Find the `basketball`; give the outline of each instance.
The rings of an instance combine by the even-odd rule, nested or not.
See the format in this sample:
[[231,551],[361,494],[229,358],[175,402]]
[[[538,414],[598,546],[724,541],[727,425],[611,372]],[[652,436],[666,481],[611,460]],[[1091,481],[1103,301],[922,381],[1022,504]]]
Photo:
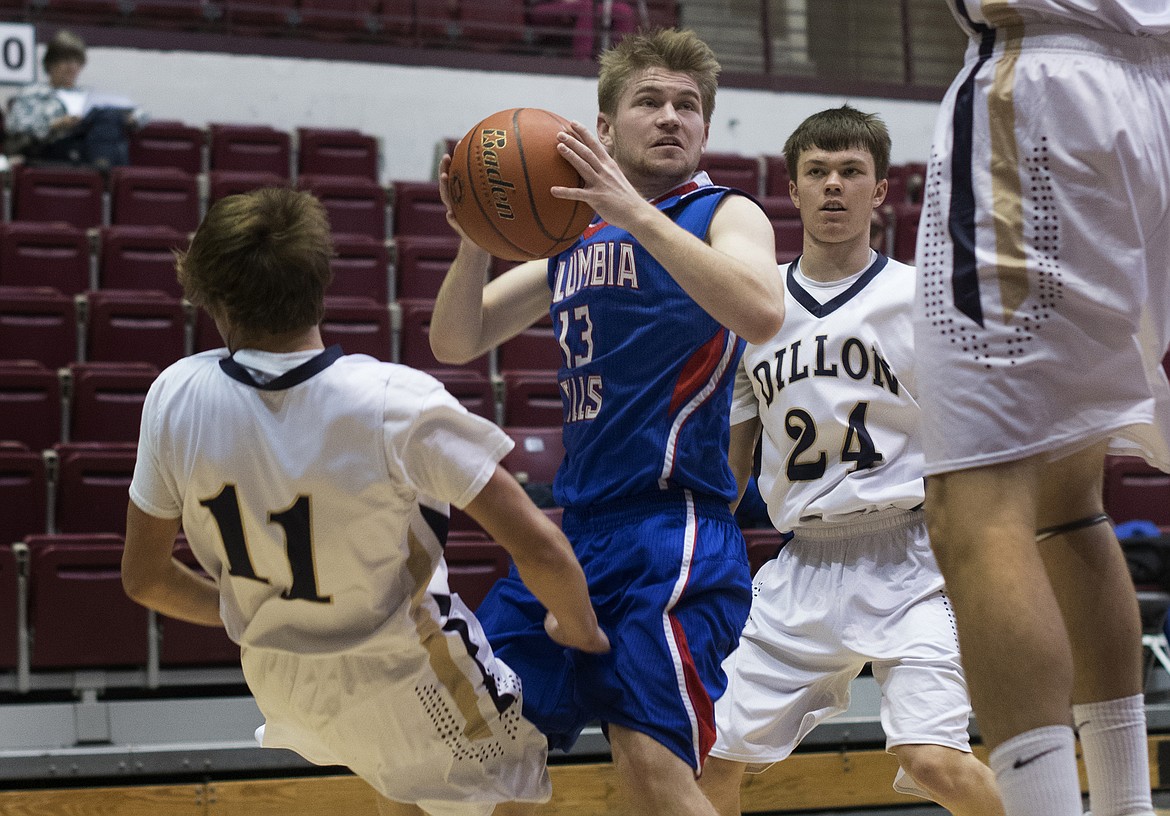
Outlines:
[[520,261],[551,257],[572,245],[588,225],[594,214],[584,202],[554,198],[549,189],[554,186],[580,187],[580,174],[557,152],[557,132],[568,128],[569,122],[555,113],[535,108],[516,108],[497,112],[475,125],[455,146],[449,170],[448,193],[455,219],[469,238],[492,255],[505,260]]

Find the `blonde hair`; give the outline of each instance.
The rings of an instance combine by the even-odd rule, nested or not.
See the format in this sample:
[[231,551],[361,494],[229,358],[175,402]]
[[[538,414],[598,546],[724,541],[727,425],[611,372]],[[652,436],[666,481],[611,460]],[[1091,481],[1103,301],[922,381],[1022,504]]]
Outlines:
[[721,67],[710,47],[689,30],[659,29],[647,33],[641,32],[628,35],[601,55],[598,88],[598,105],[601,112],[608,115],[615,114],[621,95],[633,77],[647,68],[660,68],[689,75],[699,87],[704,121],[709,123],[714,110],[718,77]]

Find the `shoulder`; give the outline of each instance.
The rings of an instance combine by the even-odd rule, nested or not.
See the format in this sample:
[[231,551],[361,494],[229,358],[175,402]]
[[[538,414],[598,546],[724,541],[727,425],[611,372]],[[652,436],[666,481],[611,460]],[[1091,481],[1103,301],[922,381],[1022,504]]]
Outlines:
[[432,375],[405,365],[383,361],[363,354],[353,354],[342,357],[331,367],[334,375],[343,378],[345,391],[355,394],[365,392],[368,398],[381,398],[384,414],[387,419],[403,422],[413,422],[437,403],[457,402],[454,397],[450,397],[442,383]]
[[212,369],[218,369],[220,360],[228,356],[226,349],[221,348],[196,353],[180,359],[165,368],[154,381],[150,389],[156,396],[172,391],[180,390],[190,380],[201,372]]

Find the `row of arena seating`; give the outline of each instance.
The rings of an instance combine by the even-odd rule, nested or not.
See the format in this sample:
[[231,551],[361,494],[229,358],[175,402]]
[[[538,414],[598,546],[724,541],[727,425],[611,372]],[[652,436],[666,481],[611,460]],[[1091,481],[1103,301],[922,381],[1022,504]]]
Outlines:
[[[132,166],[112,169],[108,180],[94,170],[18,166],[7,176],[4,191],[5,224],[0,224],[0,285],[53,285],[69,294],[89,288],[153,288],[176,291],[170,258],[171,250],[184,246],[210,204],[227,195],[288,182],[274,174],[228,170],[194,174],[175,168]],[[458,239],[446,220],[437,181],[397,181],[385,186],[362,177],[303,175],[295,184],[316,194],[327,211],[341,258],[358,256],[381,267],[372,280],[354,281],[360,285],[335,292],[371,296],[383,303],[396,297],[434,297],[446,269],[458,249]],[[804,235],[799,213],[787,194],[758,198],[775,229],[777,260],[785,261],[800,253]],[[912,260],[921,204],[905,201],[883,207],[881,212],[889,255],[903,261]],[[107,263],[124,263],[130,254],[141,264],[148,243],[151,248],[152,272],[143,280],[128,286],[103,278]],[[394,287],[383,278],[392,259],[401,267]],[[119,251],[118,241],[132,240],[136,249]],[[109,228],[156,228],[149,230],[109,232]],[[87,259],[91,254],[95,263],[92,277]],[[385,263],[373,256],[386,254]]]
[[[163,27],[237,34],[289,36],[331,40],[342,39],[417,45],[456,44],[480,49],[542,52],[588,60],[602,38],[600,4],[589,0],[391,0],[0,0],[0,12],[24,19],[103,25],[130,25],[138,28]],[[672,27],[678,20],[676,0],[615,0],[611,29],[615,34],[641,25]]]
[[[136,441],[143,400],[160,369],[149,362],[101,362],[73,363],[56,370],[34,360],[0,360],[0,440],[15,440],[39,450],[60,442],[87,441]],[[494,377],[472,369],[447,368],[430,371],[470,412],[500,424],[560,427],[562,416],[560,391],[554,370],[506,370]]]
[[[156,684],[163,668],[236,665],[239,650],[218,630],[192,626],[151,614],[125,597],[119,575],[123,534],[111,516],[123,508],[135,456],[134,445],[60,445],[41,456],[13,444],[0,444],[0,468],[7,506],[35,510],[48,505],[46,526],[58,532],[29,534],[0,546],[0,688],[6,675],[15,678],[11,690],[29,691],[34,673],[138,668]],[[505,550],[455,512],[446,552],[453,587],[474,609],[492,584],[509,570],[510,562]],[[1111,458],[1107,466],[1106,505],[1117,521],[1133,510],[1145,517],[1149,510],[1170,508],[1170,478],[1128,458]],[[506,429],[519,443],[503,464],[516,472],[547,470],[561,457],[558,429]],[[779,550],[781,536],[773,530],[744,530],[753,571]],[[1129,484],[1139,482],[1143,498],[1140,505],[1125,502]],[[39,482],[33,475],[38,462],[49,462],[51,476]],[[178,542],[176,556],[197,567],[185,542]],[[1154,487],[1162,498],[1155,509],[1145,499]],[[21,491],[11,489],[15,475],[28,474]],[[559,510],[545,510],[555,520]],[[76,679],[66,675],[66,687]],[[21,459],[30,467],[21,471]]]
[[[14,222],[65,223],[83,230],[107,225],[165,226],[188,234],[196,229],[208,205],[228,195],[268,186],[285,186],[290,179],[265,172],[237,171],[215,171],[197,175],[175,168],[131,166],[113,168],[107,177],[96,170],[81,168],[17,165],[5,177],[5,221]],[[388,189],[376,181],[355,176],[299,175],[295,187],[313,192],[326,208],[334,233],[367,235],[380,240],[386,239]]]

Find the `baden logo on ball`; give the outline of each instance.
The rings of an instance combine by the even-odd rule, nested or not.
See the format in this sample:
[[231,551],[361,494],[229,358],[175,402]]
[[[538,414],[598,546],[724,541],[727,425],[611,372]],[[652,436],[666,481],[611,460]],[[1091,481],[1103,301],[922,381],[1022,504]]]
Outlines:
[[454,217],[468,238],[495,256],[506,260],[523,261],[553,256],[573,245],[594,216],[592,210],[582,202],[551,196],[551,187],[579,187],[583,183],[578,173],[557,151],[557,133],[570,127],[567,120],[554,113],[537,108],[515,108],[494,113],[473,127],[455,146],[449,171],[448,191]]

